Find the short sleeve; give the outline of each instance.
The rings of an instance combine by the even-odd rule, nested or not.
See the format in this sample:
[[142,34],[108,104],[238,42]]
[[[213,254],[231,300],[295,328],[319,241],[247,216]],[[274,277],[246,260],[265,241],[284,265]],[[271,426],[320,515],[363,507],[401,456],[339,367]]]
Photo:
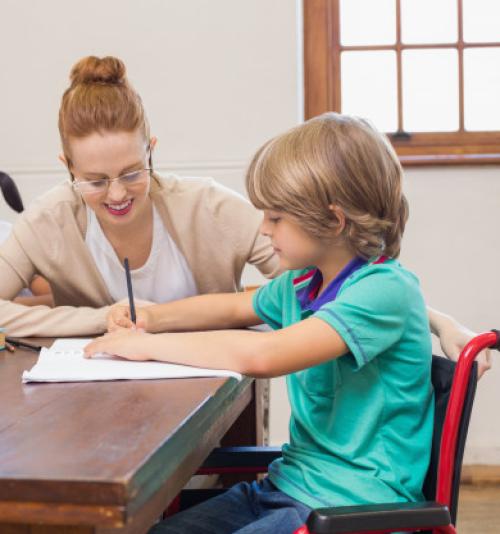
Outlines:
[[283,314],[284,296],[286,289],[290,277],[288,272],[286,272],[276,278],[258,289],[254,295],[253,300],[254,311],[263,321],[274,329],[279,329],[283,328]]
[[409,308],[411,304],[409,296],[411,282],[395,270],[385,266],[381,266],[359,278],[340,292],[336,299],[322,306],[313,316],[324,321],[337,331],[348,347],[356,362],[357,368],[361,368],[378,355],[384,353],[400,340],[405,330]]

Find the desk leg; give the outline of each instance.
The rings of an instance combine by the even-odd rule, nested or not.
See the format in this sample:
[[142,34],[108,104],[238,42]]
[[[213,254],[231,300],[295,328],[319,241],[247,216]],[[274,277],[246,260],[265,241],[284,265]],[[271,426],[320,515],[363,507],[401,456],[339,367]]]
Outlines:
[[240,416],[230,428],[221,441],[221,446],[252,445],[264,445],[267,440],[268,402],[268,379],[256,379],[252,385],[252,399]]
[[[265,379],[258,379],[253,382],[252,387],[252,400],[232,426],[221,440],[221,446],[256,445],[263,445],[267,444],[268,425],[268,402],[269,380]],[[219,477],[224,487],[228,487],[242,481],[250,481],[255,480],[255,476],[251,474],[226,474]]]

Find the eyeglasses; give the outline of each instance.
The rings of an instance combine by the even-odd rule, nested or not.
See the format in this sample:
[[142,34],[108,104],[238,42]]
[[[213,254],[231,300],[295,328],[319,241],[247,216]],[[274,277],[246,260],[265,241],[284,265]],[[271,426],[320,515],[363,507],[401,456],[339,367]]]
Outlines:
[[101,194],[107,192],[111,184],[112,183],[117,182],[124,187],[129,188],[147,182],[150,178],[151,174],[153,170],[151,149],[148,147],[149,155],[149,167],[131,171],[112,179],[106,178],[95,180],[88,180],[75,177],[70,170],[70,175],[72,182],[72,187],[82,194]]
[[107,192],[111,184],[112,183],[117,182],[124,187],[130,187],[147,182],[153,169],[151,168],[144,168],[139,170],[128,172],[116,178],[112,179],[105,178],[96,180],[89,180],[79,179],[73,176],[72,187],[76,190],[83,194],[91,194]]

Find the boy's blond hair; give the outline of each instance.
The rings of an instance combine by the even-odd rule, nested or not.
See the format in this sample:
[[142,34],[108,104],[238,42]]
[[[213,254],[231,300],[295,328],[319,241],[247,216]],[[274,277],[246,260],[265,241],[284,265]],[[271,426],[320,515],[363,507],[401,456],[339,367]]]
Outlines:
[[272,139],[262,146],[254,157],[247,172],[246,185],[251,202],[259,209],[272,209],[286,212],[294,217],[308,234],[321,239],[331,239],[339,222],[329,205],[339,206],[345,215],[346,223],[343,234],[346,243],[359,257],[368,258],[380,255],[395,257],[399,256],[401,239],[408,216],[408,204],[402,192],[402,167],[389,141],[366,120],[334,113],[324,113]]

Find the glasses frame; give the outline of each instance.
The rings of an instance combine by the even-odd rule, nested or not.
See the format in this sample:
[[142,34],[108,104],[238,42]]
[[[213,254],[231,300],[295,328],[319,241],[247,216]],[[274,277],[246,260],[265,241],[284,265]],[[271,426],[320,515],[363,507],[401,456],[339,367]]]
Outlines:
[[[154,171],[152,160],[152,148],[149,144],[146,151],[149,152],[148,163],[149,167],[146,167],[125,173],[115,178],[105,178],[97,180],[76,180],[75,176],[71,170],[68,165],[68,171],[70,175],[70,182],[73,189],[77,191],[81,194],[98,194],[108,193],[111,183],[122,180],[124,176],[125,177],[131,174],[139,172],[148,171],[149,173],[149,179]],[[106,181],[106,188],[102,190],[90,191],[85,192],[81,190],[79,184],[83,183],[88,184],[96,183],[97,182],[101,183]]]

